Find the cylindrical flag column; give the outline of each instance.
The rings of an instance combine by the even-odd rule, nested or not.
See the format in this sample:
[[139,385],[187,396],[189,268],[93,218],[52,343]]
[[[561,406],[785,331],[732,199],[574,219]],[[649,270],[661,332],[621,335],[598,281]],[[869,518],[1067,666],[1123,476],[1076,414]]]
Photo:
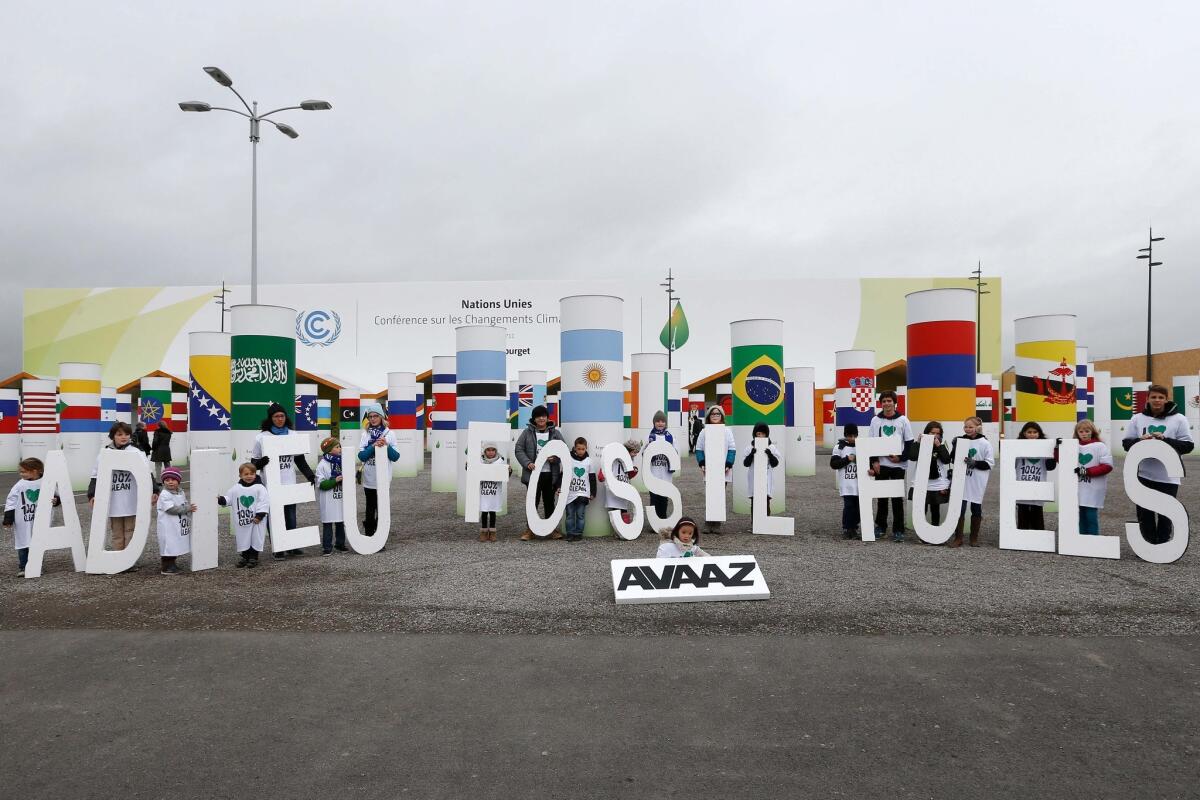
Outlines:
[[686,415],[683,411],[683,407],[686,397],[682,390],[680,369],[672,368],[667,370],[667,405],[668,425],[675,443],[676,449],[686,455],[685,445],[687,440]]
[[733,404],[732,392],[733,388],[731,383],[718,383],[715,388],[716,394],[716,404],[721,406],[725,413],[726,417],[726,424],[732,424]]
[[[518,372],[517,419],[517,428],[515,432],[514,445],[515,449],[515,441],[530,423],[533,407],[546,405],[546,392],[547,372],[538,370],[527,370]],[[514,454],[510,464],[514,475],[520,475],[521,467]]]
[[666,413],[668,406],[667,355],[663,353],[636,353],[631,355],[631,391],[630,398],[631,418],[630,431],[633,437],[641,441],[645,441],[652,426],[655,413],[661,411]]
[[1076,416],[1077,421],[1088,419],[1088,348],[1077,345],[1075,349],[1074,368],[1075,368]]
[[393,479],[401,477],[415,477],[419,470],[419,465],[423,458],[423,452],[419,446],[416,424],[416,375],[412,372],[391,372],[387,374],[388,382],[387,403],[388,425],[394,431],[400,456],[392,473]]
[[841,437],[846,424],[854,424],[858,426],[861,435],[867,435],[871,420],[876,412],[876,391],[875,352],[871,350],[845,350],[835,352],[835,392],[837,437]]
[[434,356],[432,360],[432,395],[427,412],[430,420],[431,476],[431,492],[455,492],[457,488],[456,464],[458,459],[456,409],[456,360],[454,356]]
[[1107,444],[1113,445],[1113,441],[1109,437],[1112,426],[1110,398],[1111,378],[1111,372],[1099,370],[1091,370],[1090,375],[1092,383],[1092,406],[1093,420]]
[[418,448],[418,471],[422,471],[424,464],[424,455],[427,449],[427,439],[426,435],[427,421],[424,387],[422,382],[416,382],[415,413]]
[[[589,450],[596,464],[604,446],[624,439],[623,300],[618,297],[599,295],[576,295],[560,299],[561,406],[560,411],[562,433],[569,447],[577,436],[588,440]],[[588,505],[584,532],[587,537],[609,535],[611,528],[603,501],[594,501]]]
[[467,450],[469,426],[471,422],[507,423],[506,329],[495,326],[472,325],[456,327],[456,409],[458,462],[456,466],[457,478],[457,510],[460,515],[465,512],[466,463],[468,458],[478,460],[481,454]]
[[20,436],[20,392],[16,389],[0,389],[0,472],[12,472],[17,470],[18,464],[21,459]]
[[172,411],[172,390],[173,384],[170,378],[160,377],[143,377],[140,381],[138,408],[138,421],[144,425],[151,436],[158,429],[159,425],[165,423],[168,430]]
[[133,424],[132,411],[132,395],[129,393],[118,393],[116,396],[116,421],[121,421],[131,425]]
[[976,373],[976,409],[975,414],[983,421],[983,434],[992,442],[997,442],[999,438],[998,410],[993,397],[993,381],[990,373]]
[[706,410],[705,404],[706,400],[704,393],[692,393],[688,395],[688,410],[687,419],[690,425],[691,412],[695,411],[702,420]]
[[1133,413],[1139,413],[1145,408],[1148,398],[1148,392],[1151,382],[1149,381],[1134,381],[1132,385],[1133,393]]
[[171,399],[172,408],[170,420],[167,422],[172,433],[170,444],[172,458],[171,464],[177,466],[184,466],[188,464],[190,457],[190,439],[188,429],[188,392],[172,392]]
[[[754,425],[764,423],[770,427],[770,439],[778,445],[786,435],[785,380],[783,366],[783,321],[775,319],[751,319],[730,322],[731,349],[732,401],[731,425],[737,447],[733,470],[732,507],[734,513],[747,514],[751,513],[748,470],[742,456],[751,442]],[[773,491],[769,510],[778,514],[785,508],[785,490],[786,450],[780,447],[781,464],[773,469]]]
[[193,332],[188,334],[189,350],[189,393],[188,426],[190,446],[197,449],[217,449],[224,454],[223,460],[233,463],[230,368],[231,334],[222,332]]
[[1111,429],[1111,436],[1108,443],[1119,442],[1123,439],[1125,429],[1133,414],[1134,405],[1133,384],[1132,377],[1112,377],[1110,381],[1109,403],[1110,407]]
[[237,305],[232,308],[231,365],[231,391],[233,442],[239,460],[247,459],[271,403],[277,403],[287,410],[294,408],[296,343],[295,338],[296,310],[291,308],[265,305]]
[[23,379],[22,384],[20,459],[37,458],[45,461],[47,450],[58,448],[58,439],[57,386],[55,381],[39,379]]
[[59,401],[60,439],[73,489],[77,491],[87,488],[93,468],[102,445],[100,410],[101,368],[99,364],[77,363],[61,363],[59,367]]
[[298,432],[306,432],[311,434],[312,444],[311,456],[320,456],[319,444],[323,437],[317,433],[319,416],[318,399],[318,385],[310,383],[296,383],[295,387],[294,430]]
[[[906,294],[907,415],[911,422],[914,436],[919,435],[927,423],[935,420],[942,423],[946,441],[963,433],[963,419],[977,414],[975,293],[967,289],[944,288]],[[990,375],[987,388],[990,395]]]
[[1016,366],[1016,406],[1020,422],[1034,421],[1039,423],[1048,438],[1071,438],[1076,420],[1075,339],[1076,319],[1074,315],[1044,315],[1014,320]]
[[835,447],[838,439],[836,421],[836,394],[824,393],[822,397],[823,436],[822,437],[825,447],[831,448]]
[[509,447],[505,456],[508,460],[511,473],[515,476],[519,476],[519,465],[515,457],[515,443],[520,433],[519,418],[519,407],[520,385],[519,380],[510,380],[508,384],[507,407],[508,420],[510,427],[510,438]]
[[787,394],[787,442],[785,463],[787,476],[815,476],[815,458],[816,432],[813,424],[813,404],[815,380],[815,370],[811,367],[786,368]]
[[341,388],[339,392],[337,412],[337,433],[339,440],[342,444],[344,454],[352,454],[357,452],[357,445],[361,437],[361,427],[360,410],[361,404],[360,395],[357,389]]
[[101,409],[101,418],[100,420],[107,433],[107,428],[117,421],[117,393],[115,387],[106,387],[102,386],[100,399]]
[[623,425],[626,439],[632,434],[633,426],[632,416],[633,402],[633,390],[631,378],[623,378]]
[[1013,392],[1010,390],[1003,393],[1003,430],[1006,438],[1014,438],[1017,436],[1019,429],[1016,425],[1014,406]]
[[550,421],[554,423],[556,427],[560,425],[559,402],[559,395],[548,395],[546,399],[547,410],[549,415]]
[[1173,376],[1173,398],[1178,412],[1185,415],[1189,424],[1191,437],[1195,440],[1200,429],[1200,374],[1196,375]]

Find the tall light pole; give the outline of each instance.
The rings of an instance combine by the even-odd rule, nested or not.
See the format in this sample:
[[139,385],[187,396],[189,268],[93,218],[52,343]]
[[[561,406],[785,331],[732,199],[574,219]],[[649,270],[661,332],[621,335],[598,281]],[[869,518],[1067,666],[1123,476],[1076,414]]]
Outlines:
[[333,108],[329,102],[321,100],[306,100],[295,106],[283,107],[261,114],[257,112],[257,100],[249,104],[233,86],[232,80],[221,68],[210,66],[203,69],[215,81],[233,92],[245,108],[245,112],[233,108],[217,107],[201,101],[185,101],[178,104],[181,110],[187,112],[206,112],[214,110],[231,112],[247,118],[250,124],[250,141],[252,145],[252,195],[251,224],[252,232],[251,263],[251,304],[257,304],[257,148],[260,124],[264,120],[275,126],[280,132],[293,139],[300,135],[291,126],[266,118],[276,113],[289,110],[323,111]]
[[1147,333],[1146,356],[1146,380],[1153,383],[1152,362],[1151,321],[1152,297],[1152,268],[1163,263],[1153,261],[1152,250],[1154,242],[1163,241],[1166,237],[1154,237],[1150,226],[1148,247],[1139,249],[1140,254],[1137,259],[1147,259]]
[[226,287],[224,279],[221,285],[219,294],[213,296],[214,302],[221,307],[221,322],[220,329],[222,333],[225,331],[225,317],[232,312],[227,306],[226,298],[225,296],[231,293]]
[[991,293],[984,288],[989,284],[982,280],[982,274],[981,261],[978,261],[976,269],[971,272],[971,279],[975,284],[975,290],[977,303],[976,316],[977,345],[976,352],[976,373],[981,372],[980,368],[981,360],[981,299],[982,295]]
[[669,268],[666,280],[659,285],[665,288],[668,299],[667,338],[668,360],[668,367],[671,368],[672,362],[672,355],[674,347],[674,332],[671,325],[675,301],[680,299],[673,289],[673,280],[672,269]]

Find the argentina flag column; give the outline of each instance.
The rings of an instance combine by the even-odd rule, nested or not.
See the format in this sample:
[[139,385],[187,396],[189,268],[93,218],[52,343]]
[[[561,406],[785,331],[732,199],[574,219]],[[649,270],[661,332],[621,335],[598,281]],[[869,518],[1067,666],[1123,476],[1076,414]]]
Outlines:
[[[746,447],[750,445],[754,426],[761,422],[769,425],[771,442],[781,445],[786,434],[785,393],[785,376],[783,366],[783,321],[776,319],[752,319],[732,322],[730,326],[731,344],[732,412],[727,423],[731,424],[737,449],[733,470],[732,497],[733,513],[750,515],[751,509],[748,493],[750,469],[744,465]],[[772,471],[770,513],[780,514],[785,508],[785,448],[780,446],[780,462]]]
[[456,358],[452,356],[434,356],[432,360],[431,399],[427,413],[430,420],[431,479],[431,491],[437,493],[457,492],[456,466],[457,460],[456,383]]
[[[471,422],[487,422],[507,424],[506,346],[507,333],[504,327],[473,325],[456,327],[456,391],[457,451],[459,457],[456,466],[457,512],[460,516],[465,513],[466,460],[480,458],[480,453],[467,451],[468,429]],[[499,452],[506,455],[506,450],[498,445]]]
[[[587,439],[592,457],[598,468],[600,452],[606,444],[623,441],[624,427],[623,324],[623,298],[603,295],[576,295],[560,299],[560,342],[561,376],[559,407],[560,426],[568,447],[572,447],[574,439],[581,436]],[[612,531],[602,499],[588,504],[584,535],[590,537],[609,535]],[[565,464],[563,469],[571,469],[571,464]]]
[[246,304],[233,306],[230,313],[232,322],[230,376],[233,443],[238,461],[247,460],[270,404],[277,403],[288,410],[295,409],[295,363],[296,349],[295,332],[296,310],[288,307]]

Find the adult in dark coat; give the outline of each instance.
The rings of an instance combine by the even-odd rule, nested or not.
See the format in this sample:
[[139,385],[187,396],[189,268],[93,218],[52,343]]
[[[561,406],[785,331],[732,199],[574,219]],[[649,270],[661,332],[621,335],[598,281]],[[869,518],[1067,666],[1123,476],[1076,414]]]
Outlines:
[[152,451],[151,442],[144,423],[139,421],[136,425],[136,428],[133,437],[133,443],[136,448],[142,451],[149,457]]
[[[566,441],[550,419],[546,407],[539,405],[532,410],[530,421],[523,432],[519,436],[515,445],[515,456],[521,467],[521,480],[527,487],[530,483],[538,453],[550,440]],[[549,458],[531,490],[536,491],[535,502],[541,501],[545,517],[549,517],[553,512],[555,501],[555,491],[561,481],[561,465],[557,458]],[[525,541],[533,540],[534,534],[527,528],[520,538]],[[561,538],[561,534],[556,530],[550,538]]]
[[162,468],[170,465],[172,458],[170,443],[172,437],[172,433],[164,421],[159,423],[154,433],[150,449],[150,458],[153,464],[156,478],[160,477]]

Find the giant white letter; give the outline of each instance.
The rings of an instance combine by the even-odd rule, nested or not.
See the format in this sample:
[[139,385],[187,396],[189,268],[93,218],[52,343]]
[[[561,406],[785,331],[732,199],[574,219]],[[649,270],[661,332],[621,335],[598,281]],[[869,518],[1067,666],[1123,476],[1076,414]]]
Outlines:
[[193,572],[218,567],[218,508],[216,497],[228,490],[229,452],[218,449],[196,449],[192,451],[189,463],[191,483],[191,501],[198,506],[192,517],[191,536],[191,568]]
[[726,512],[725,465],[726,454],[725,433],[726,427],[723,423],[704,426],[705,444],[705,520],[711,522],[724,522],[727,516]]
[[527,525],[534,534],[540,537],[548,536],[557,528],[565,511],[567,494],[565,485],[557,499],[550,517],[543,519],[539,516],[536,503],[536,484],[542,468],[551,456],[557,457],[562,465],[564,480],[569,480],[570,453],[566,444],[562,440],[552,439],[539,452],[533,468],[530,472],[530,485],[526,497],[526,505]]
[[644,511],[641,505],[641,496],[632,484],[617,479],[614,464],[619,461],[626,470],[632,469],[633,461],[622,443],[609,443],[604,446],[601,455],[601,466],[610,492],[617,497],[632,504],[632,520],[628,523],[623,521],[621,510],[610,510],[608,514],[610,522],[619,537],[626,540],[633,540],[639,537],[644,525]]
[[899,456],[903,448],[903,442],[899,434],[889,437],[867,437],[861,436],[856,439],[856,461],[859,466],[858,478],[861,525],[861,536],[863,541],[871,542],[875,541],[872,500],[905,496],[905,481],[901,479],[878,480],[869,474],[869,469],[863,469],[861,465],[870,465],[870,459],[882,456]]
[[[153,484],[148,465],[143,454],[132,448],[120,450],[105,447],[100,454],[89,538],[86,571],[90,574],[117,574],[134,566],[144,549],[149,533]],[[123,470],[132,474],[137,494],[137,501],[134,532],[130,542],[123,550],[111,551],[105,549],[113,474],[115,470]]]
[[921,540],[931,545],[942,545],[952,537],[962,511],[962,504],[965,487],[966,470],[965,463],[969,447],[956,448],[956,456],[945,517],[939,525],[935,526],[928,522],[925,513],[925,503],[928,487],[931,462],[933,457],[933,434],[921,434],[919,441],[919,451],[913,479],[913,489],[911,512],[914,530]]
[[[43,476],[36,506],[25,578],[35,578],[41,575],[44,552],[51,550],[70,548],[75,571],[85,570],[86,557],[84,544],[67,464],[62,450],[53,450],[46,453]],[[52,503],[56,494],[61,499],[64,525],[58,527],[52,526]]]
[[1163,544],[1152,544],[1145,540],[1137,523],[1126,523],[1125,528],[1127,540],[1131,548],[1143,560],[1154,563],[1171,563],[1181,558],[1186,551],[1189,541],[1189,520],[1185,508],[1178,499],[1143,485],[1136,477],[1141,462],[1146,459],[1157,459],[1162,463],[1169,477],[1182,479],[1185,473],[1180,455],[1162,440],[1149,439],[1138,442],[1130,448],[1123,467],[1123,478],[1125,490],[1131,502],[1138,506],[1169,518],[1173,527],[1173,537]]
[[[770,468],[766,454],[767,448],[767,440],[763,438],[752,439],[755,452],[755,458],[752,466],[754,492],[753,496],[752,533],[770,535],[794,535],[794,517],[774,517],[770,515],[767,499],[767,475]],[[774,476],[780,481],[784,481],[784,474],[781,470]],[[780,465],[774,469],[779,470],[782,465],[782,459]]]
[[660,532],[665,529],[672,529],[682,516],[681,495],[679,488],[672,481],[656,477],[648,467],[656,456],[662,456],[668,458],[668,469],[677,473],[681,467],[681,457],[675,447],[662,438],[657,438],[642,453],[643,470],[640,474],[649,493],[668,498],[671,505],[671,515],[664,519],[658,516],[652,505],[645,506],[646,517],[653,531]]
[[281,455],[308,455],[312,449],[308,434],[292,432],[285,436],[263,436],[262,452],[269,460],[264,469],[264,480],[268,493],[270,505],[270,529],[272,552],[276,553],[320,544],[320,532],[317,526],[306,526],[287,530],[284,514],[284,506],[293,504],[315,502],[315,493],[312,484],[305,481],[285,486],[281,484],[279,460]]
[[1048,481],[1020,481],[1016,473],[1016,461],[1020,458],[1052,458],[1054,453],[1054,441],[1047,439],[1034,440],[1014,439],[1005,441],[1000,448],[999,470],[1000,474],[1000,512],[999,548],[1040,552],[1056,552],[1055,532],[1050,530],[1018,530],[1016,519],[1016,504],[1027,500],[1054,501],[1054,484]]

